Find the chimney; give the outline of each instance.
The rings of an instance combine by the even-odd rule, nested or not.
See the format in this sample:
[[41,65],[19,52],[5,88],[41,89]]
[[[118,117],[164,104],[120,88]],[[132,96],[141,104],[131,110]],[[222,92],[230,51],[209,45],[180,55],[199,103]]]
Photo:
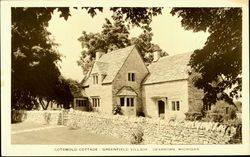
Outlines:
[[160,52],[158,51],[154,51],[154,57],[153,62],[159,61],[158,60],[160,57]]
[[105,52],[99,51],[97,51],[96,54],[96,61],[98,61],[104,53]]

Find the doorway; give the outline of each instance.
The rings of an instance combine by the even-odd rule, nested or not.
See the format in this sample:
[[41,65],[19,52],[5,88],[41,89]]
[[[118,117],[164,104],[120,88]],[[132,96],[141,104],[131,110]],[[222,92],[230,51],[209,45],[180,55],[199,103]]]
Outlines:
[[158,106],[159,116],[162,115],[166,114],[165,113],[165,105],[164,101],[160,100],[158,102]]

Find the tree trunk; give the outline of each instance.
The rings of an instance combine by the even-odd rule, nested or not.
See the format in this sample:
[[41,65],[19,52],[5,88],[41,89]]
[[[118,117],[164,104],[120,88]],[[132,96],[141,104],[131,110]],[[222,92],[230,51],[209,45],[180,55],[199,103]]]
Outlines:
[[46,106],[44,102],[41,98],[39,100],[43,109],[46,110],[47,110],[47,109],[49,105],[50,101],[47,101],[47,102]]

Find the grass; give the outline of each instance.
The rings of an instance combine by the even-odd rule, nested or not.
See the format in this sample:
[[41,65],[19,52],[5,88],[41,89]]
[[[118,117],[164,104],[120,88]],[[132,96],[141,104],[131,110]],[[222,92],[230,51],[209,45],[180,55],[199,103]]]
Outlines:
[[32,122],[27,122],[25,121],[21,123],[15,123],[11,124],[11,131],[18,131],[32,129],[44,127],[49,126],[49,125],[40,124]]
[[[109,136],[93,134],[93,133],[80,129],[73,130],[66,127],[61,127],[59,128],[54,128],[46,129],[20,133],[11,135],[11,143],[14,144],[36,144],[57,145],[62,145],[66,144],[71,145],[95,145],[122,144],[129,144],[129,142],[124,140]],[[32,129],[30,125],[28,124],[19,124],[19,129],[20,128],[22,129],[26,127],[30,129]],[[32,128],[36,128],[43,125],[38,124],[37,124]],[[14,126],[15,130],[18,128],[17,126]],[[44,125],[42,126],[47,126],[49,125]]]

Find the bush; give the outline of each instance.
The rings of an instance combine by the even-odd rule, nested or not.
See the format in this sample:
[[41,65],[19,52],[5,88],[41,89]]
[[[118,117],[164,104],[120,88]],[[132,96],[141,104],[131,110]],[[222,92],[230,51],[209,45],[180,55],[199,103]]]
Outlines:
[[145,116],[144,112],[140,112],[136,115],[139,117],[145,117]]
[[242,125],[242,120],[239,118],[234,118],[236,119],[226,120],[228,121],[223,121],[223,124],[231,126],[238,127],[240,125]]
[[26,118],[27,114],[25,110],[11,110],[11,123],[16,123],[21,122]]
[[93,110],[93,109],[92,105],[88,105],[88,112],[92,112]]
[[230,138],[229,143],[232,144],[242,144],[242,124],[240,124],[237,126],[236,133],[237,134],[235,134]]
[[214,105],[212,107],[211,112],[220,114],[223,118],[223,120],[235,119],[237,117],[236,112],[237,108],[233,105],[231,105],[227,103],[224,101],[219,101]]
[[202,120],[206,121],[219,122],[223,122],[223,116],[219,113],[207,112],[206,117]]
[[207,121],[220,122],[236,119],[234,118],[237,118],[237,116],[236,112],[237,108],[233,105],[231,105],[227,103],[226,102],[221,100],[222,101],[218,101],[215,105],[212,105],[211,110],[206,112],[206,117],[201,120]]
[[185,120],[193,121],[197,120],[201,120],[203,116],[204,115],[200,112],[189,112],[185,113],[186,117]]
[[131,144],[141,144],[143,141],[143,135],[144,135],[143,131],[141,127],[138,127],[132,134]]
[[118,115],[122,115],[121,108],[121,106],[120,105],[116,105],[113,109],[113,114],[115,115],[120,114]]
[[242,142],[242,123],[241,119],[237,118],[236,119],[223,122],[223,123],[237,128],[236,130],[236,134],[233,135],[230,139],[229,143],[232,144],[241,144]]

